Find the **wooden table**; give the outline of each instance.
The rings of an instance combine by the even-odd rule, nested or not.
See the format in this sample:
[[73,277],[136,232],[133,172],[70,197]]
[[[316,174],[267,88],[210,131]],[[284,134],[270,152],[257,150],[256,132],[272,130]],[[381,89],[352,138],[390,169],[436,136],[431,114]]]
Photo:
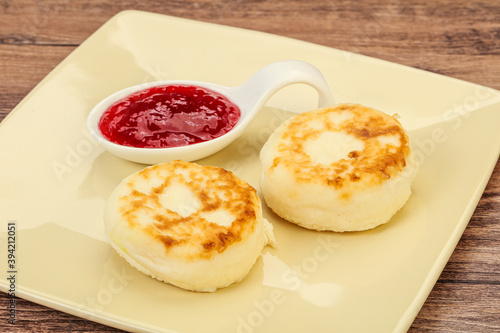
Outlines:
[[[361,0],[317,1],[295,0],[259,1],[241,0],[163,1],[59,0],[0,0],[0,120],[4,118],[38,82],[100,26],[115,14],[126,9],[136,9],[267,32],[363,54],[500,89],[500,0],[439,0],[430,2],[425,0]],[[482,198],[462,238],[438,281],[411,327],[410,332],[500,332],[500,163],[498,163]],[[120,332],[115,329],[91,322],[20,299],[17,303],[17,323],[13,326],[8,324],[7,314],[8,296],[0,292],[0,331],[19,332],[59,332],[82,331]]]

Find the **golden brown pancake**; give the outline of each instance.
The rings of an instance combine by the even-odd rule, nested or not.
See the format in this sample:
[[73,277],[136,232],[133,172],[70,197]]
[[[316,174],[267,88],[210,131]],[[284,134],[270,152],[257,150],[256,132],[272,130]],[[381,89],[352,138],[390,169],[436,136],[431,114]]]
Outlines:
[[338,106],[319,109],[294,116],[283,124],[273,133],[264,146],[260,155],[263,169],[260,185],[266,202],[270,208],[283,218],[304,227],[317,230],[352,231],[369,229],[387,222],[407,201],[411,193],[411,186],[416,170],[408,135],[400,123],[394,118],[380,111],[357,104],[343,104]]
[[262,217],[261,204],[255,189],[232,173],[221,168],[180,161],[171,162],[148,167],[126,178],[115,190],[108,200],[105,211],[105,228],[111,244],[129,263],[141,271],[158,279],[189,290],[200,291],[211,291],[227,286],[244,278],[248,273],[272,235],[272,227]]

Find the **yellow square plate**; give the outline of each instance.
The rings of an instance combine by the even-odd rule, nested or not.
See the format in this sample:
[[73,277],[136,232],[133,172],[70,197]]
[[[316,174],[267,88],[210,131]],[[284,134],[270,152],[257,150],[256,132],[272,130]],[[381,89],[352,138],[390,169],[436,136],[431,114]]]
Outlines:
[[[490,176],[500,152],[500,92],[484,87],[351,53],[273,35],[136,11],[126,11],[115,16],[72,53],[37,86],[0,125],[0,198],[2,255],[0,281],[2,291],[8,291],[10,284],[7,280],[7,224],[16,223],[16,290],[18,296],[101,323],[132,331],[180,332],[404,332],[410,326],[446,263],[469,220]],[[377,108],[389,114],[399,114],[400,120],[409,131],[421,166],[414,184],[414,193],[405,207],[387,224],[370,231],[354,233],[313,232],[299,228],[276,217],[266,208],[264,214],[275,226],[278,248],[265,250],[245,281],[213,293],[193,293],[159,282],[136,271],[117,255],[105,241],[102,216],[105,199],[122,179],[144,166],[120,159],[103,151],[90,136],[85,125],[87,114],[98,101],[116,90],[142,82],[164,79],[192,79],[232,86],[239,85],[265,64],[284,59],[304,60],[319,68],[330,83],[338,102],[356,102]],[[244,136],[219,153],[198,162],[221,166],[231,170],[257,188],[260,169],[257,153],[273,129],[291,114],[315,108],[317,98],[313,89],[304,85],[295,85],[283,89],[271,98]]]

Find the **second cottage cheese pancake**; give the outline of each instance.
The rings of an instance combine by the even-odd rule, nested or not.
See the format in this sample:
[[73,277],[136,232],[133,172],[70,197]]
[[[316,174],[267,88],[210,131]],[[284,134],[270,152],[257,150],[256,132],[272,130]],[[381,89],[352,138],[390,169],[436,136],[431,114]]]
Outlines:
[[271,226],[262,216],[261,204],[254,188],[230,172],[220,168],[179,161],[151,166],[124,179],[108,199],[105,211],[105,227],[110,243],[132,266],[153,277],[185,289],[197,291],[211,291],[227,286],[244,278],[253,266],[265,245],[274,239]]
[[307,228],[319,230],[346,231],[356,231],[370,229],[388,221],[407,201],[411,193],[411,184],[415,175],[416,169],[407,133],[395,118],[377,110],[356,104],[345,104],[337,106],[319,109],[294,116],[276,129],[265,144],[260,155],[263,169],[260,186],[267,204],[272,210],[285,219]]

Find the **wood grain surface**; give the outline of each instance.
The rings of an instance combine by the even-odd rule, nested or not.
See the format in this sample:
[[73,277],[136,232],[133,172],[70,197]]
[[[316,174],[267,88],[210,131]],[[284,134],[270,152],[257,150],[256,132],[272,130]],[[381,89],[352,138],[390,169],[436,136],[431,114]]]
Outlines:
[[[267,32],[367,55],[476,83],[500,90],[500,0],[462,0],[412,1],[358,0],[320,1],[288,0],[264,1],[237,0],[233,1],[215,0],[191,1],[127,0],[119,2],[108,0],[14,0],[0,0],[0,120],[4,118],[53,68],[113,15],[125,9],[138,9],[186,18]],[[448,263],[413,324],[409,332],[500,332],[500,163],[495,170],[470,222]],[[15,325],[8,324],[7,309],[9,299],[6,294],[0,292],[0,332],[121,332],[116,329],[91,322],[21,299],[16,303],[17,321]]]

